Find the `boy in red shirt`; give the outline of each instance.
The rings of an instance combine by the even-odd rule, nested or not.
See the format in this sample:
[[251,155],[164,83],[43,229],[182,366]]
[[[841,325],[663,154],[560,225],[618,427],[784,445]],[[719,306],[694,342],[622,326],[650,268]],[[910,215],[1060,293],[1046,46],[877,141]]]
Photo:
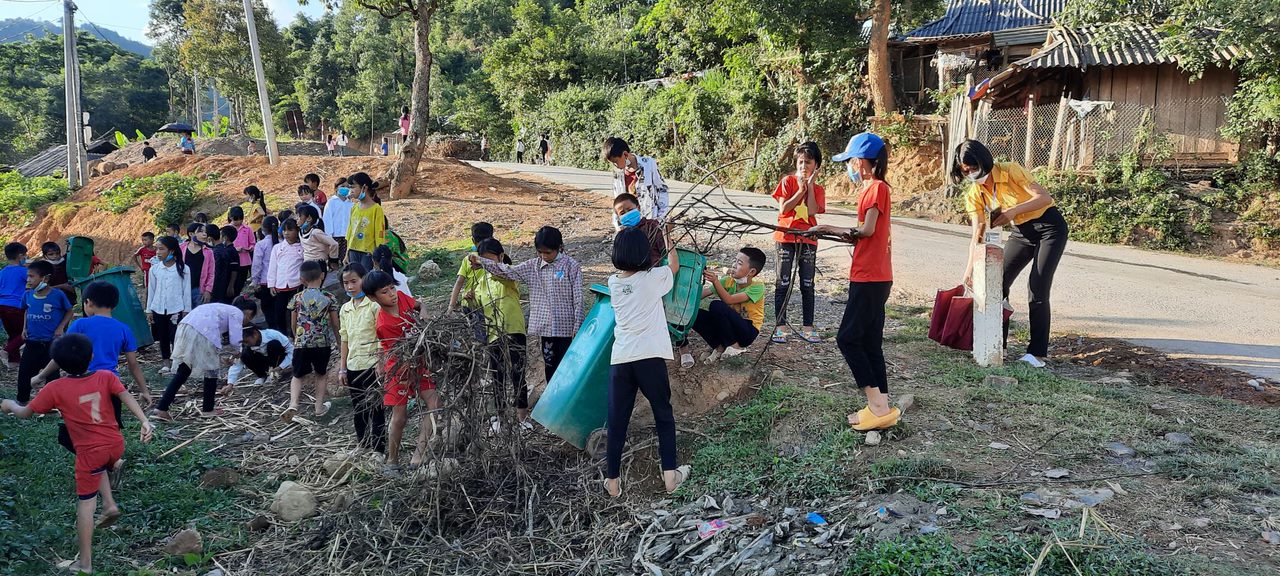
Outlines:
[[[439,407],[439,397],[434,383],[423,366],[399,365],[396,358],[388,355],[381,369],[385,387],[384,405],[392,407],[392,416],[389,428],[389,442],[387,450],[387,471],[393,475],[397,470],[400,444],[406,423],[409,399],[415,395],[427,404],[428,411],[424,412],[416,447],[410,463],[411,469],[421,465],[425,455],[428,441],[435,429],[433,414]],[[414,299],[399,291],[393,277],[386,272],[374,271],[365,276],[362,283],[363,292],[379,305],[375,326],[375,333],[385,353],[390,351],[413,325],[422,312]]]
[[87,371],[93,355],[92,342],[82,334],[67,334],[54,341],[51,352],[53,360],[70,375],[54,381],[45,386],[26,407],[12,400],[0,400],[0,413],[11,413],[20,418],[29,418],[36,413],[45,414],[55,410],[61,413],[76,449],[75,484],[79,500],[77,506],[78,560],[69,568],[74,572],[92,573],[92,543],[95,526],[93,517],[98,496],[102,497],[103,509],[95,527],[104,528],[115,523],[122,516],[112,494],[108,471],[114,474],[119,471],[124,450],[124,441],[110,403],[110,396],[118,397],[141,423],[140,441],[150,442],[154,428],[134,398],[125,389],[116,375],[109,371]]
[[135,253],[134,258],[134,262],[141,271],[141,274],[144,281],[144,292],[147,288],[148,281],[148,272],[151,267],[151,259],[156,256],[155,244],[155,236],[153,232],[148,231],[141,234],[142,246]]

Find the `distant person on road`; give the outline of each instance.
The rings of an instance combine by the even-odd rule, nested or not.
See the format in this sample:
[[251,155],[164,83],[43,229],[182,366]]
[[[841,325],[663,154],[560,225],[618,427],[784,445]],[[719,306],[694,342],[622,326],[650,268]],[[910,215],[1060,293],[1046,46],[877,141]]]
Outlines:
[[144,141],[144,147],[142,152],[144,163],[153,160],[157,157],[157,152],[151,145],[149,141]]
[[615,198],[625,193],[635,196],[639,201],[640,217],[662,222],[667,216],[669,189],[659,171],[656,160],[651,157],[634,154],[625,140],[617,137],[608,137],[602,144],[602,157],[617,169],[613,186],[613,191]]
[[182,135],[179,143],[182,150],[182,154],[187,155],[195,155],[195,145],[192,132],[187,132]]
[[549,139],[549,134],[543,133],[540,138],[538,145],[541,162],[544,165],[550,165],[550,160],[551,156],[550,151],[551,149]]
[[522,138],[518,137],[517,138],[515,151],[516,155],[516,163],[524,163],[525,145]]
[[389,144],[388,139],[384,136],[382,139],[380,148],[381,150],[381,155],[385,157],[389,155]]
[[406,143],[411,124],[411,119],[408,106],[402,106],[402,114],[399,119],[399,123],[401,138],[401,144]]
[[335,155],[336,145],[336,140],[333,134],[329,134],[326,141],[326,148],[329,156],[331,157]]
[[482,134],[481,136],[480,149],[480,161],[489,161],[489,142],[486,135]]
[[[1047,357],[1051,319],[1050,294],[1055,272],[1066,246],[1069,234],[1068,225],[1047,190],[1037,183],[1023,167],[1014,162],[996,162],[986,146],[975,140],[966,140],[955,148],[951,177],[956,184],[966,183],[965,205],[972,222],[971,245],[982,244],[988,228],[995,229],[1014,224],[1004,247],[1003,274],[1003,295],[1007,299],[1012,285],[1020,272],[1030,263],[1028,314],[1030,318],[1030,340],[1025,354],[1018,360],[1033,367],[1043,368]],[[970,257],[965,269],[964,284],[971,287],[974,265],[974,252],[970,250]]]
[[[815,238],[780,232],[774,232],[774,239],[777,243],[778,261],[774,303],[775,308],[776,328],[772,338],[774,343],[786,343],[789,332],[787,313],[792,295],[793,269],[797,272],[800,288],[802,315],[801,339],[811,343],[822,342],[814,324],[816,263],[818,243]],[[786,176],[779,182],[772,195],[778,202],[778,227],[805,230],[817,225],[817,215],[825,212],[825,190],[816,181],[822,158],[817,142],[808,141],[801,144],[794,153],[795,172]]]
[[860,195],[855,228],[845,228],[823,225],[814,226],[809,232],[837,235],[855,243],[849,274],[849,291],[836,342],[858,385],[866,395],[867,407],[847,416],[848,424],[856,431],[887,429],[898,423],[902,411],[889,405],[887,371],[883,351],[883,336],[887,302],[893,282],[891,252],[890,187],[885,180],[889,159],[887,147],[879,136],[866,132],[853,136],[844,151],[831,159],[837,162],[845,162],[847,175]]
[[349,142],[348,133],[344,130],[340,132],[337,142],[337,149],[338,147],[339,156],[345,157],[345,150]]

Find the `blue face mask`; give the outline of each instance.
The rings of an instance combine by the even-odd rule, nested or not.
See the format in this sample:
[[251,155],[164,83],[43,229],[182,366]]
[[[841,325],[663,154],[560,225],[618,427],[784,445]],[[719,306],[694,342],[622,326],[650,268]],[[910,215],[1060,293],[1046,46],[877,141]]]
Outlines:
[[340,198],[347,198],[350,194],[350,187],[340,187],[337,189],[337,193]]
[[362,192],[358,195],[357,200],[361,200],[365,199],[366,195],[364,192]]
[[29,261],[27,257],[26,256],[22,256],[19,260],[19,265],[23,266],[27,265]]
[[34,292],[39,292],[43,290],[49,286],[46,282],[41,282],[35,287]]
[[173,254],[170,254],[165,258],[165,262],[169,262],[174,260],[174,258],[175,258]]
[[363,298],[366,294],[362,291],[358,292],[345,291],[349,298],[356,299]]
[[861,174],[857,171],[850,165],[846,164],[846,172],[847,176],[852,183],[856,185],[861,185],[863,181]]
[[312,225],[312,224],[308,222],[301,225],[301,231],[305,233],[306,232],[307,232],[311,229]]
[[641,215],[639,209],[633,209],[619,217],[619,222],[622,226],[627,227],[638,225],[641,220]]

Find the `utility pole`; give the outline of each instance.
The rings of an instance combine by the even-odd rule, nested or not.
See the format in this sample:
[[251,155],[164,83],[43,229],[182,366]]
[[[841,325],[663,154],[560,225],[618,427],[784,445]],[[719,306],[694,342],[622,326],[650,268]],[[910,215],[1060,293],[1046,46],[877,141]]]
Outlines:
[[66,147],[67,155],[66,176],[70,187],[77,188],[81,185],[80,163],[81,146],[80,141],[82,134],[80,129],[81,117],[78,107],[78,89],[76,80],[74,12],[77,8],[71,0],[64,0],[63,34],[64,46]]
[[192,125],[196,128],[196,135],[198,135],[202,124],[201,93],[200,82],[198,72],[193,70],[192,74],[194,94],[194,111],[195,117]]
[[270,164],[275,166],[278,162],[278,151],[265,80],[265,77],[256,30],[251,0],[243,0],[247,26],[256,80],[268,155]]

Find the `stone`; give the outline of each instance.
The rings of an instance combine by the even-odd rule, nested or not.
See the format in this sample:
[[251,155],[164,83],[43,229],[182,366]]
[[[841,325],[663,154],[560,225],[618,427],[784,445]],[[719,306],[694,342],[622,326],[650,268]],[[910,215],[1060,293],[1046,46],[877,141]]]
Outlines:
[[1187,445],[1192,443],[1193,439],[1187,434],[1176,432],[1171,432],[1164,435],[1165,441],[1175,445]]
[[288,522],[293,522],[314,516],[317,511],[317,502],[314,494],[308,489],[300,484],[290,481],[284,481],[274,495],[270,509],[282,520]]
[[188,554],[193,554],[198,556],[203,553],[203,546],[202,535],[194,529],[185,529],[177,533],[171,537],[164,547],[165,553],[171,556],[184,556]]
[[1256,379],[1251,379],[1247,381],[1247,384],[1252,387],[1256,387],[1260,385],[1260,382]]
[[246,527],[253,532],[258,532],[263,531],[270,527],[272,523],[269,517],[259,514],[246,523]]
[[326,458],[323,463],[323,467],[329,478],[336,478],[341,476],[352,468],[352,464],[345,454],[339,453]]
[[994,375],[987,375],[984,379],[983,384],[987,386],[1001,387],[1002,386],[1015,386],[1019,384],[1019,381],[1015,378],[1006,376]]
[[912,394],[905,394],[900,396],[899,396],[896,403],[902,413],[906,413],[907,412],[916,405],[916,397]]
[[873,446],[879,445],[882,441],[882,434],[878,431],[873,430],[868,432],[867,431],[864,441],[866,445]]
[[348,509],[354,500],[354,496],[350,490],[338,492],[333,498],[333,508],[340,511]]
[[1149,406],[1150,413],[1162,416],[1168,416],[1174,413],[1174,408],[1170,405],[1159,403],[1154,403]]
[[997,442],[991,442],[988,446],[989,448],[997,450],[1010,450],[1011,446],[1003,443]]
[[1047,478],[1054,479],[1064,478],[1070,475],[1070,471],[1064,468],[1054,468],[1047,470],[1042,474]]
[[717,401],[724,401],[728,399],[731,394],[727,391],[720,391],[716,396]]
[[440,266],[433,260],[427,260],[421,264],[418,273],[418,279],[425,282],[433,280],[439,277],[441,273]]
[[1133,449],[1122,443],[1112,441],[1114,442],[1109,442],[1103,445],[1104,448],[1114,456],[1119,457],[1133,457],[1136,453]]
[[1261,535],[1262,540],[1268,544],[1275,545],[1280,545],[1280,531],[1264,531]]
[[239,481],[240,477],[239,473],[233,469],[220,467],[211,469],[203,473],[201,477],[200,484],[202,488],[211,489],[216,489],[229,487],[235,484]]
[[785,376],[784,370],[779,369],[775,369],[770,376],[773,381],[777,382],[782,380]]
[[1200,529],[1207,528],[1212,522],[1210,518],[1204,517],[1198,517],[1200,518],[1195,518],[1190,521],[1190,525],[1195,528]]

